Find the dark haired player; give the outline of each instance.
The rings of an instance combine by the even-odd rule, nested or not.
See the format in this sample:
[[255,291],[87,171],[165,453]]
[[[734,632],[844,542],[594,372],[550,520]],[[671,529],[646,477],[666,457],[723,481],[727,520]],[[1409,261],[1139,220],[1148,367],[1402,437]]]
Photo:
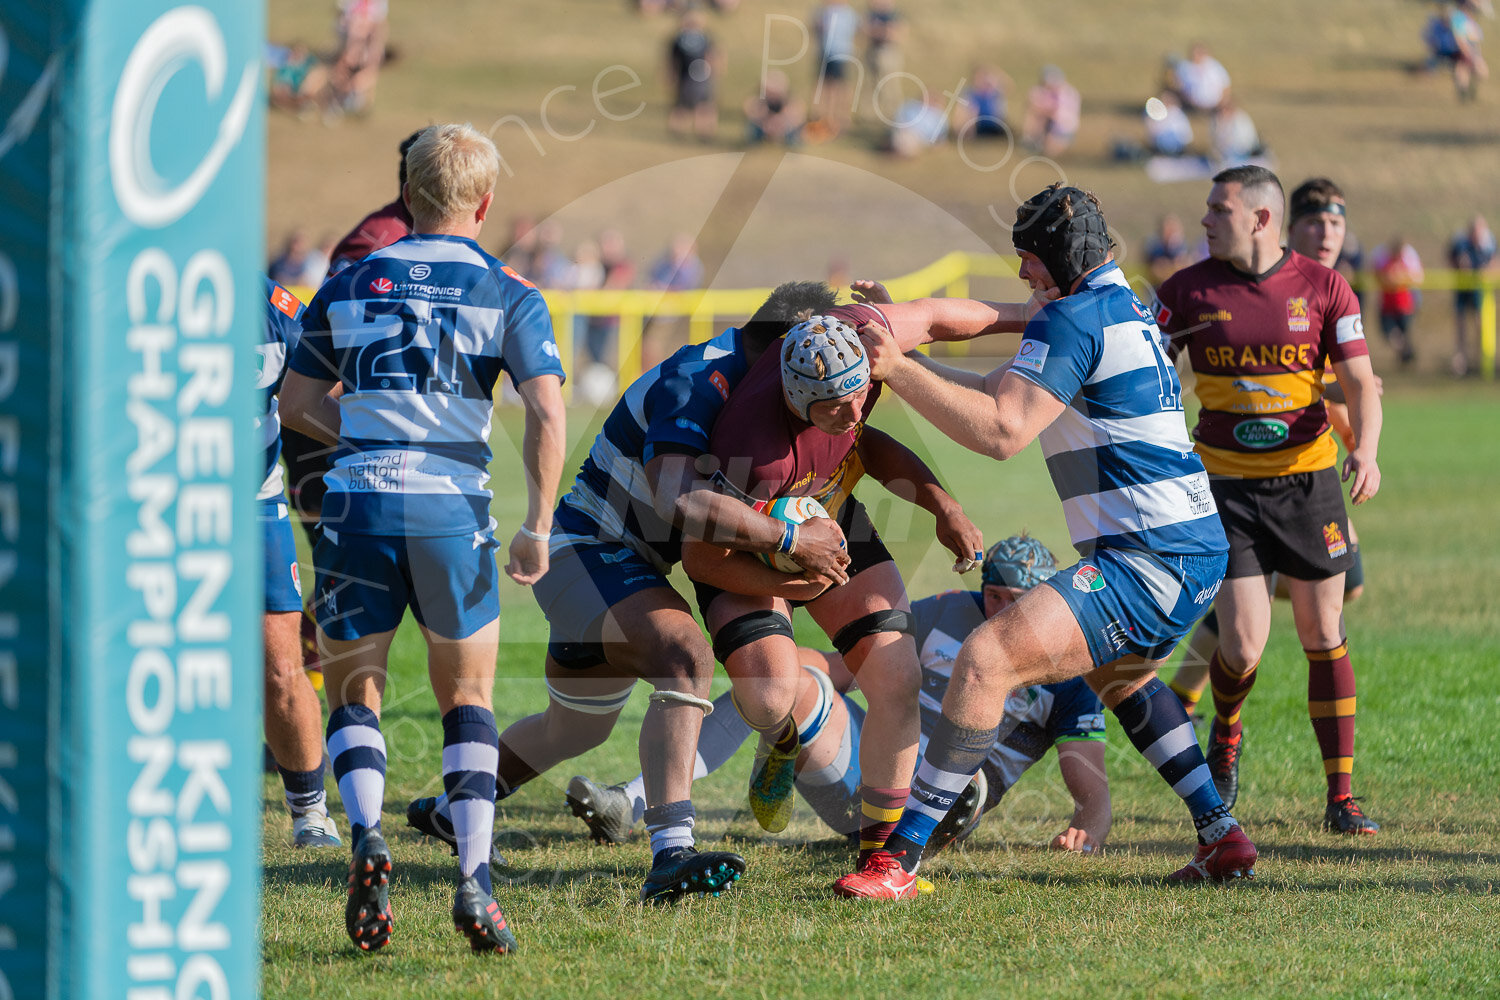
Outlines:
[[1354,562],[1333,437],[1323,402],[1323,372],[1330,363],[1349,407],[1353,443],[1342,471],[1356,506],[1373,497],[1381,486],[1377,452],[1382,417],[1378,388],[1368,355],[1358,303],[1342,275],[1280,245],[1284,195],[1278,178],[1266,168],[1249,166],[1222,171],[1214,178],[1204,222],[1211,258],[1176,273],[1158,289],[1157,318],[1176,352],[1188,352],[1202,409],[1195,435],[1231,545],[1227,578],[1215,604],[1221,643],[1209,662],[1216,714],[1209,738],[1208,760],[1221,794],[1231,804],[1237,796],[1242,734],[1239,710],[1252,688],[1271,625],[1271,576],[1278,573],[1288,588],[1296,628],[1309,663],[1309,709],[1323,759],[1327,788],[1324,828],[1340,833],[1373,834],[1379,829],[1351,796],[1356,685],[1342,618],[1345,575]]
[[1020,205],[1012,238],[1022,260],[1020,276],[1034,288],[1061,292],[1028,323],[1015,359],[986,376],[949,370],[901,354],[921,342],[867,329],[874,375],[961,445],[1003,461],[1038,437],[1081,561],[1059,572],[966,638],[899,825],[883,849],[835,886],[846,897],[905,899],[917,892],[916,870],[926,843],[996,741],[1007,693],[1018,687],[1082,675],[1119,720],[1127,736],[1188,806],[1200,839],[1194,859],[1169,879],[1191,882],[1251,875],[1257,852],[1220,800],[1181,703],[1155,675],[1155,668],[1203,613],[1221,582],[1227,548],[1202,464],[1192,452],[1183,422],[1180,385],[1159,341],[1159,332],[1114,261],[1105,218],[1092,194],[1055,184]]

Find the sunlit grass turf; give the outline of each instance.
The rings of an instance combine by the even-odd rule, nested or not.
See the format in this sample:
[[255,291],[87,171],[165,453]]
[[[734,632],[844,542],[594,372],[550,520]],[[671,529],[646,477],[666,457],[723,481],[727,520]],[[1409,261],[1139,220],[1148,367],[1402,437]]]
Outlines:
[[[695,787],[701,846],[744,852],[750,865],[746,880],[722,898],[648,909],[635,902],[650,859],[643,838],[613,849],[594,846],[563,806],[562,788],[573,773],[621,781],[637,771],[634,740],[646,699],[638,691],[612,741],[534,782],[504,803],[496,826],[509,861],[496,892],[522,943],[519,955],[498,959],[472,957],[448,918],[455,866],[446,849],[416,837],[404,825],[405,802],[439,788],[440,732],[415,633],[405,628],[397,640],[384,723],[391,758],[385,828],[395,855],[396,937],[380,955],[356,955],[341,926],[346,852],[294,853],[278,787],[267,779],[265,815],[264,990],[267,997],[809,996],[966,995],[1194,997],[1493,995],[1500,991],[1500,965],[1492,955],[1500,871],[1500,754],[1493,737],[1500,635],[1494,576],[1500,553],[1493,492],[1500,486],[1500,445],[1488,432],[1495,402],[1488,387],[1408,388],[1387,397],[1382,495],[1355,513],[1369,574],[1367,596],[1346,615],[1361,692],[1355,788],[1383,829],[1378,837],[1351,842],[1319,831],[1324,785],[1305,706],[1305,665],[1283,605],[1245,718],[1247,734],[1239,815],[1262,852],[1254,884],[1167,889],[1158,880],[1187,859],[1193,837],[1185,811],[1115,729],[1108,758],[1116,817],[1107,854],[1087,860],[1038,849],[1070,811],[1052,757],[1035,767],[962,850],[926,866],[937,895],[897,907],[850,904],[832,898],[828,886],[849,865],[849,852],[801,805],[787,834],[768,839],[742,809],[749,750]],[[1066,533],[1035,449],[1004,467],[967,455],[886,405],[876,421],[922,449],[993,538],[1025,524],[1062,554]],[[528,594],[507,594],[496,703],[501,725],[545,704],[539,676],[543,622]],[[920,516],[885,533],[918,595],[955,585]],[[497,434],[497,468],[504,468],[515,429],[508,417]],[[516,521],[517,498],[500,496],[495,509],[502,526]],[[589,414],[579,413],[572,436],[586,446]],[[803,638],[820,639],[805,620]]]

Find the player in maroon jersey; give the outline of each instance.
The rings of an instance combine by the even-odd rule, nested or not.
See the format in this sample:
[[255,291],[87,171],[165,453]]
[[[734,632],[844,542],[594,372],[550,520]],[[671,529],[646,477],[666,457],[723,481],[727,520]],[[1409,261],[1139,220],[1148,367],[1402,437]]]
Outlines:
[[920,674],[909,622],[909,603],[899,571],[851,489],[866,472],[935,516],[938,539],[967,565],[978,561],[983,548],[981,534],[918,456],[889,436],[864,424],[881,388],[873,383],[856,328],[871,323],[893,328],[912,325],[998,329],[996,312],[986,304],[961,300],[928,300],[918,303],[845,306],[801,323],[759,360],[732,394],[713,431],[711,452],[719,461],[718,480],[754,502],[785,496],[812,496],[841,524],[850,546],[849,582],[830,589],[769,568],[754,558],[703,542],[685,545],[683,564],[697,584],[699,603],[719,657],[734,683],[737,708],[762,739],[751,783],[751,807],[761,825],[774,833],[786,826],[800,737],[792,714],[801,674],[790,618],[793,606],[805,606],[856,675],[869,704],[869,718],[860,752],[862,812],[861,851],[879,848],[898,818],[908,792],[920,732],[916,698]]
[[1358,302],[1342,275],[1280,245],[1285,198],[1278,178],[1264,167],[1235,167],[1216,174],[1203,221],[1212,258],[1173,274],[1158,290],[1157,321],[1176,351],[1188,353],[1203,409],[1194,434],[1231,546],[1228,572],[1216,604],[1221,643],[1209,662],[1216,713],[1209,739],[1208,762],[1226,806],[1236,801],[1242,733],[1239,710],[1248,694],[1270,630],[1270,576],[1278,572],[1288,587],[1296,626],[1309,663],[1309,711],[1324,761],[1328,800],[1323,826],[1339,833],[1374,834],[1378,829],[1351,796],[1356,686],[1342,620],[1344,578],[1353,561],[1346,512],[1336,470],[1337,452],[1322,399],[1324,367],[1331,364],[1348,402],[1354,443],[1342,471],[1355,505],[1373,497],[1381,485],[1377,456],[1382,411],[1364,337]]

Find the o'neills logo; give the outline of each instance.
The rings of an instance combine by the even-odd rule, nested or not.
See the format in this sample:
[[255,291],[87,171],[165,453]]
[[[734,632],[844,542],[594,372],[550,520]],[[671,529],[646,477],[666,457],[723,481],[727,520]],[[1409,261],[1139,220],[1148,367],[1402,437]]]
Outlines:
[[1285,443],[1289,437],[1289,427],[1284,421],[1268,418],[1258,418],[1242,421],[1234,427],[1233,435],[1237,442],[1246,448],[1257,449],[1268,449],[1278,447]]

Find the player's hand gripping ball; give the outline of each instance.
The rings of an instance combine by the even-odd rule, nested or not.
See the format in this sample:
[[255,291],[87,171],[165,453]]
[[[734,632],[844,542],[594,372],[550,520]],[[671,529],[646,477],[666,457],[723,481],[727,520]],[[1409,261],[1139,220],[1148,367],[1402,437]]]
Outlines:
[[[818,501],[810,497],[780,497],[765,506],[762,512],[769,516],[794,525],[816,517],[828,517],[828,513]],[[784,573],[795,574],[803,572],[803,568],[789,555],[781,552],[757,553],[760,559],[769,566]]]

